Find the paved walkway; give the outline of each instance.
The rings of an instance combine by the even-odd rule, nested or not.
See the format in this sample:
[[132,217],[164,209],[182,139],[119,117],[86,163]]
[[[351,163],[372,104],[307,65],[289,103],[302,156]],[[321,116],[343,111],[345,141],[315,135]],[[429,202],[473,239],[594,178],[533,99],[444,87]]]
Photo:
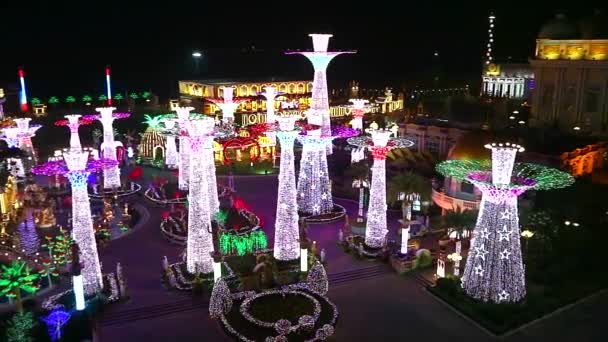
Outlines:
[[[336,334],[337,341],[438,340],[453,338],[470,341],[490,341],[495,340],[477,327],[455,313],[428,294],[417,278],[397,276],[387,265],[357,260],[343,252],[336,244],[339,229],[343,227],[343,222],[319,225],[309,225],[309,236],[317,242],[319,249],[326,248],[330,286],[329,297],[336,303],[341,314]],[[227,341],[215,321],[208,318],[207,298],[192,298],[191,294],[167,291],[160,283],[161,259],[165,254],[172,263],[178,259],[183,247],[172,245],[163,239],[159,229],[160,214],[164,209],[147,206],[151,217],[146,226],[119,240],[115,241],[102,252],[103,267],[114,267],[119,260],[124,266],[131,297],[129,302],[109,307],[99,319],[99,335],[102,341]],[[608,295],[586,305],[582,305],[526,329],[503,340],[512,341],[535,341],[549,337],[554,341],[599,341],[600,333],[587,328],[601,326]],[[237,192],[263,220],[271,245],[272,241],[276,203],[277,178],[273,176],[244,176],[235,178]],[[348,210],[351,218],[355,218],[357,207],[356,202],[336,200]],[[393,236],[397,228],[398,212],[389,212],[389,228]],[[218,182],[225,182],[224,177],[218,177]]]

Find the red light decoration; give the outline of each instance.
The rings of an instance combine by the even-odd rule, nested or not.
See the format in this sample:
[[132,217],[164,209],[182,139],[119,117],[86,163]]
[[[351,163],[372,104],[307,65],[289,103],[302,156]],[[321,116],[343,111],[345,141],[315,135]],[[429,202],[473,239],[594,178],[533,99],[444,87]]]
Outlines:
[[223,148],[224,164],[227,165],[231,164],[234,161],[227,156],[227,148],[242,148],[251,146],[255,145],[256,149],[256,153],[250,158],[252,162],[257,160],[260,156],[260,146],[256,139],[239,137],[238,138],[234,138],[227,141],[223,143]]

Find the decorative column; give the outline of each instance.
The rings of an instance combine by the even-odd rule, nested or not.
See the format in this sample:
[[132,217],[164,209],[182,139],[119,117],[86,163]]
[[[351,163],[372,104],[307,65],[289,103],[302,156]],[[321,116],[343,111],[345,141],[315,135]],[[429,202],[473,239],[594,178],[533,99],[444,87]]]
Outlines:
[[[114,140],[113,121],[117,118],[122,118],[127,117],[131,114],[125,113],[113,113],[114,107],[102,107],[95,110],[101,114],[96,118],[102,123],[103,129],[103,141],[101,145],[101,148],[104,158],[111,160],[117,160],[116,153],[116,148],[122,146],[122,143]],[[104,186],[105,189],[113,189],[121,187],[120,172],[118,165],[114,167],[105,169],[103,174]]]
[[178,107],[176,110],[178,118],[179,130],[179,158],[178,181],[178,186],[180,190],[188,190],[189,185],[190,167],[190,144],[187,132],[187,123],[189,119],[190,113],[194,108],[192,107]]
[[279,117],[277,120],[279,124],[279,130],[277,133],[281,148],[281,154],[278,193],[277,209],[275,225],[275,229],[274,248],[273,253],[275,258],[279,260],[294,260],[300,257],[299,224],[298,207],[296,199],[296,190],[294,156],[293,147],[295,139],[299,132],[294,130],[295,117]]
[[386,156],[391,149],[410,147],[414,144],[411,141],[399,138],[390,138],[392,131],[381,129],[368,129],[367,131],[372,137],[365,136],[348,139],[349,144],[360,147],[366,147],[371,150],[374,161],[372,168],[372,175],[369,204],[367,215],[365,239],[365,245],[370,248],[377,249],[384,246],[387,232],[387,216],[386,212],[387,208],[386,193]]
[[82,149],[82,147],[78,131],[81,124],[83,124],[80,119],[81,115],[72,114],[63,116],[67,119],[68,123],[67,125],[70,131],[70,149],[78,150]]
[[207,144],[207,140],[211,139],[214,122],[212,118],[205,118],[202,120],[189,120],[187,123],[187,133],[189,136],[191,150],[190,159],[190,170],[188,220],[187,261],[187,269],[189,273],[209,273],[213,271],[213,262],[212,253],[214,250],[208,194],[208,183],[206,176],[205,159],[207,155],[204,151]]
[[330,115],[328,93],[327,87],[326,72],[327,67],[331,60],[338,55],[346,53],[355,53],[355,51],[327,52],[329,39],[334,35],[328,34],[309,34],[313,41],[313,45],[314,51],[310,52],[286,52],[286,54],[301,54],[308,58],[313,65],[314,69],[314,74],[312,94],[312,102],[311,107],[308,112],[308,123],[321,126],[321,134],[326,136],[331,135]]
[[208,204],[212,218],[219,210],[219,202],[217,186],[216,170],[213,147],[213,143],[214,139],[212,134],[214,127],[214,121],[211,119],[210,121],[206,121],[206,129],[210,131],[210,137],[206,139],[203,151],[204,156],[203,157],[204,166],[206,174],[205,179],[208,184],[207,188],[208,194]]
[[303,144],[298,182],[297,186],[298,194],[297,200],[299,210],[305,214],[316,215],[327,213],[333,211],[333,203],[327,163],[326,146],[331,143],[333,137],[324,137],[318,136],[319,130],[310,132],[305,136],[298,136],[298,140]]
[[[277,92],[275,87],[265,87],[265,91],[257,94],[266,97],[266,108],[267,112],[266,117],[266,124],[274,124],[276,120],[275,119],[275,110],[274,105],[276,97],[284,93]],[[275,144],[276,142],[276,134],[274,130],[272,130],[265,133]]]
[[72,236],[74,240],[80,248],[80,257],[83,267],[82,271],[85,293],[87,295],[92,295],[100,291],[103,286],[101,269],[97,249],[89,199],[87,189],[87,180],[90,172],[86,171],[89,153],[81,150],[71,150],[63,154],[65,162],[69,171],[66,175],[70,182],[72,193]]
[[370,101],[363,99],[351,99],[348,101],[352,103],[351,109],[352,108],[353,123],[352,126],[353,128],[363,130],[363,119],[366,109],[366,104]]

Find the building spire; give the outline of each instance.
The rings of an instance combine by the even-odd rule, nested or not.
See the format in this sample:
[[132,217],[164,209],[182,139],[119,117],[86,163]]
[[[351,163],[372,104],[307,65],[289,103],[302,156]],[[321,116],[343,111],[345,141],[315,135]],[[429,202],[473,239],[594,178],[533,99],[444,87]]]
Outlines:
[[486,66],[492,63],[493,59],[492,54],[494,39],[494,26],[495,16],[493,12],[490,12],[489,16],[488,17],[489,22],[488,33],[488,38],[486,54],[484,60],[485,58],[485,64]]

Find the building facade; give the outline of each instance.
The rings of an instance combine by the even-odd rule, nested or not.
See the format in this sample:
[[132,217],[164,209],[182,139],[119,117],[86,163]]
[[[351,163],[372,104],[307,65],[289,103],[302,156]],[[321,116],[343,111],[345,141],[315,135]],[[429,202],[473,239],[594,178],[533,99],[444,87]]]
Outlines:
[[563,15],[558,15],[555,19],[544,26],[539,34],[534,57],[530,60],[535,76],[535,87],[532,102],[533,125],[538,126],[556,127],[563,131],[581,131],[593,134],[607,135],[608,131],[608,32],[605,21],[598,17],[576,23],[571,22]]
[[467,131],[462,129],[450,127],[444,127],[411,123],[407,123],[399,127],[399,136],[406,138],[414,142],[414,146],[409,149],[414,149],[418,152],[423,153],[429,153],[441,160],[445,159],[450,151],[459,140]]

